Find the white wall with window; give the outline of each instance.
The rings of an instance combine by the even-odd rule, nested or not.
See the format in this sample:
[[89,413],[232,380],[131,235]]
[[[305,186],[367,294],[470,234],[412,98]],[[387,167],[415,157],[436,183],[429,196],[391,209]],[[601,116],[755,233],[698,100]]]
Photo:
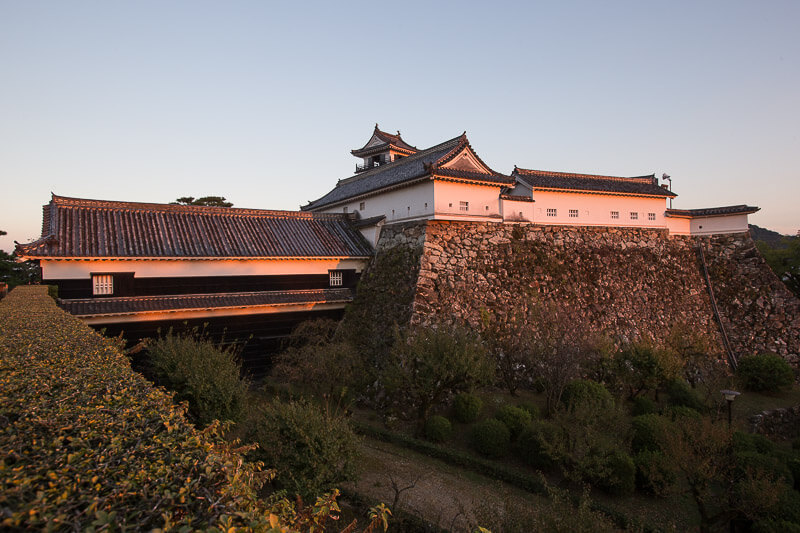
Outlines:
[[[667,226],[664,216],[666,206],[666,199],[662,197],[629,196],[606,194],[593,194],[582,192],[539,190],[533,190],[534,209],[534,222],[542,224],[553,224],[630,227],[650,227],[663,228]],[[631,213],[636,213],[637,217],[630,217]]]

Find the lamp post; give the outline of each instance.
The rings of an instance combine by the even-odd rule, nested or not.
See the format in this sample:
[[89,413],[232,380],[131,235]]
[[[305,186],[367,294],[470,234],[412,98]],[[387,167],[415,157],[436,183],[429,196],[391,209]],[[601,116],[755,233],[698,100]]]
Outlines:
[[728,425],[730,430],[732,423],[732,404],[734,400],[740,393],[736,391],[730,390],[721,390],[720,392],[722,393],[727,403],[728,411]]

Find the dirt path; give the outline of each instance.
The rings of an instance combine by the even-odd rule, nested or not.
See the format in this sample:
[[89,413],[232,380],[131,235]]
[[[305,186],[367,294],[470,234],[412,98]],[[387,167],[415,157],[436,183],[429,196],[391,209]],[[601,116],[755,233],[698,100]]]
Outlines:
[[473,473],[461,471],[418,453],[394,447],[385,443],[366,439],[362,446],[362,472],[359,481],[352,486],[353,490],[369,500],[384,502],[394,510],[400,509],[418,516],[432,524],[456,533],[475,531],[475,509],[488,506],[502,510],[504,499],[512,499],[525,506],[540,505],[544,500],[540,497],[488,478]]

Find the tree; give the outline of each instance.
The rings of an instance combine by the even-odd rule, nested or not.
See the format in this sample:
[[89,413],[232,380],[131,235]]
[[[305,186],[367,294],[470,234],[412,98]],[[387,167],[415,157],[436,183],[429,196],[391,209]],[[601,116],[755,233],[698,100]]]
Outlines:
[[388,363],[381,373],[381,380],[389,396],[396,399],[401,406],[416,411],[418,430],[421,431],[432,407],[443,401],[448,395],[469,391],[480,385],[491,383],[494,376],[494,367],[479,337],[463,327],[455,327],[447,331],[443,325],[435,328],[416,328],[403,335],[399,335],[390,353]]
[[641,393],[648,391],[656,391],[668,381],[676,377],[681,371],[680,363],[672,352],[658,348],[649,340],[640,340],[629,344],[620,351],[615,358],[617,377],[627,394],[628,398],[633,399]]
[[[0,249],[0,281],[8,284],[9,288],[24,284],[28,284],[40,281],[40,272],[37,264],[31,261],[21,262],[17,261],[16,253],[9,254]],[[0,229],[0,236],[8,235],[6,231]]]
[[767,263],[775,273],[796,296],[800,297],[800,238],[796,237],[784,237],[783,241],[784,247],[774,247],[765,242],[757,242],[757,247],[764,257]]
[[186,197],[180,197],[172,204],[201,206],[224,207],[232,207],[234,203],[227,202],[225,197],[215,196],[206,196],[196,199],[193,197],[190,196]]
[[517,310],[504,314],[481,309],[482,335],[488,346],[489,352],[495,360],[499,379],[511,395],[515,396],[518,388],[529,374],[530,366],[529,356],[531,352],[528,347],[529,335],[524,312]]

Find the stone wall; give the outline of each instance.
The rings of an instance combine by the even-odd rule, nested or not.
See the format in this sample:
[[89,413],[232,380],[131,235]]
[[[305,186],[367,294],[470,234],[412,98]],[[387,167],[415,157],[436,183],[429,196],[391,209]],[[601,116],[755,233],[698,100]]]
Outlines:
[[788,408],[782,408],[763,412],[750,418],[751,428],[751,432],[761,434],[769,437],[787,440],[792,440],[800,437],[800,405]]
[[697,245],[702,245],[722,320],[736,356],[769,350],[781,354],[796,365],[800,347],[800,304],[767,267],[747,234],[709,237],[670,236],[665,230],[622,228],[547,226],[528,224],[500,224],[433,221],[384,226],[375,260],[363,275],[354,307],[361,317],[380,324],[422,324],[463,321],[478,327],[482,312],[504,314],[516,308],[527,308],[545,303],[558,308],[579,324],[623,342],[648,336],[662,342],[676,323],[686,324],[705,334],[722,349],[720,330],[714,317]]

